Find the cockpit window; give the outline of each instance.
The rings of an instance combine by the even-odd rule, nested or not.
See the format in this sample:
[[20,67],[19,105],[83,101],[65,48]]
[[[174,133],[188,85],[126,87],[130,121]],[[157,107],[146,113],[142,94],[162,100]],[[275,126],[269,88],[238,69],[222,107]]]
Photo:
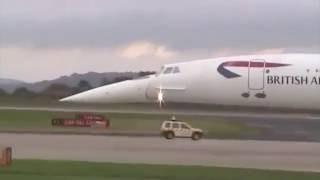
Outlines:
[[174,66],[172,67],[162,67],[161,70],[155,75],[157,76],[161,74],[172,74],[179,73],[181,72],[179,67],[178,66]]
[[162,75],[162,73],[164,69],[163,65],[160,70],[156,73],[156,76],[159,76],[161,73]]
[[163,73],[166,74],[172,73],[173,69],[174,71],[173,67],[169,67],[165,69]]
[[174,67],[173,73],[180,73],[180,71],[179,67]]

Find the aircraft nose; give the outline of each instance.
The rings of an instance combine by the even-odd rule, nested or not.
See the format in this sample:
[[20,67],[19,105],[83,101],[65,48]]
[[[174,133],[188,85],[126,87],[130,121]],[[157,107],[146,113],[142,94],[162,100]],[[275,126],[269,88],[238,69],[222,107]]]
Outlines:
[[81,93],[68,97],[61,99],[60,102],[83,103],[140,103],[147,102],[145,95],[146,88],[148,83],[147,79],[140,79],[136,80],[131,80],[113,84],[104,86],[97,88]]

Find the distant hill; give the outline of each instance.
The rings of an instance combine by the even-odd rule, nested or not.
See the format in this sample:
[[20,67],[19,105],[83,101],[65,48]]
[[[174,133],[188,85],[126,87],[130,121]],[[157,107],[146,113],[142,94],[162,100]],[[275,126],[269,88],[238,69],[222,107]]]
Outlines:
[[12,79],[4,79],[0,78],[0,84],[11,85],[19,84],[23,84],[25,82],[21,81]]
[[13,91],[18,87],[26,85],[26,83],[22,81],[11,79],[6,79],[0,78],[0,88],[8,92],[12,92]]
[[76,73],[69,76],[63,76],[53,80],[39,81],[41,82],[31,83],[27,83],[20,81],[8,79],[0,79],[0,88],[3,89],[8,92],[13,92],[16,88],[21,87],[25,87],[30,90],[35,92],[39,92],[42,91],[48,87],[53,84],[63,84],[67,85],[71,87],[76,87],[81,80],[85,80],[89,82],[92,87],[98,87],[102,85],[104,84],[102,83],[112,82],[116,80],[121,80],[121,78],[135,78],[139,77],[139,73],[137,72],[112,72],[102,73],[90,72],[88,73],[82,74],[78,74]]

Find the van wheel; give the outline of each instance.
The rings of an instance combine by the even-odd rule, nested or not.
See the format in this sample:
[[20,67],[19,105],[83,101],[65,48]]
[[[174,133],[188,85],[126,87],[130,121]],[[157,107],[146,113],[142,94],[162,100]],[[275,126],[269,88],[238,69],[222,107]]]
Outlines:
[[197,132],[193,133],[191,138],[193,139],[191,140],[196,140],[194,141],[199,140],[202,138],[202,134]]
[[169,139],[173,139],[175,136],[173,132],[169,132],[165,133],[165,138],[171,140]]

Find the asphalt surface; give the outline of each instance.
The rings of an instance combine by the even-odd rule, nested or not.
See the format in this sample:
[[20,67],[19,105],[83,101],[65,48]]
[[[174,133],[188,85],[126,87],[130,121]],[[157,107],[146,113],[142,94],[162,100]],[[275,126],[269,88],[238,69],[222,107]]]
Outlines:
[[240,117],[233,117],[224,119],[223,121],[232,123],[236,122],[240,122],[247,125],[246,126],[254,128],[259,130],[259,133],[253,134],[248,134],[244,133],[239,139],[245,139],[266,140],[270,140],[293,141],[305,141],[320,142],[320,119],[306,117],[286,118],[270,118],[267,116],[262,117],[246,117],[248,118]]
[[320,143],[267,141],[262,141],[218,140],[209,140],[193,141],[189,139],[176,139],[171,141],[155,137],[118,137],[79,135],[46,135],[24,134],[0,134],[0,146],[12,146],[13,150],[14,158],[19,159],[67,160],[73,160],[97,162],[160,164],[194,165],[209,166],[237,167],[246,168],[269,169],[301,171],[307,171],[320,172]]

